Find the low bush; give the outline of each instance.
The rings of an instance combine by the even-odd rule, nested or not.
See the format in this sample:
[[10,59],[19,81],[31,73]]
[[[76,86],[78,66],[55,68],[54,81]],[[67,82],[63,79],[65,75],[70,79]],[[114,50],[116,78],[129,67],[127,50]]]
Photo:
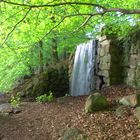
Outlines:
[[54,100],[54,97],[52,92],[50,90],[49,94],[44,94],[40,96],[36,97],[36,101],[40,103],[51,102]]

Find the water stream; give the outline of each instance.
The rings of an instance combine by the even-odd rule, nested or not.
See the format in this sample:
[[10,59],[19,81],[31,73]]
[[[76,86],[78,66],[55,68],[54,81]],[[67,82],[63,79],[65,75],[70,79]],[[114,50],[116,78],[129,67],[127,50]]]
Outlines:
[[72,73],[71,88],[71,94],[72,96],[87,95],[94,89],[95,83],[94,69],[95,65],[95,57],[96,45],[96,41],[91,40],[86,43],[81,44],[77,46],[76,52],[75,55],[74,64]]

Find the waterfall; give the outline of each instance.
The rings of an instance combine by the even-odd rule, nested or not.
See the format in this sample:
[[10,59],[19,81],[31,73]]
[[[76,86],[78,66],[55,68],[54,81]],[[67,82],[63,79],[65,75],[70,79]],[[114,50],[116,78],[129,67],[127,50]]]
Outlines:
[[94,89],[95,83],[94,69],[95,63],[95,57],[96,45],[96,41],[91,40],[86,43],[85,43],[78,45],[76,51],[75,55],[74,64],[72,72],[71,87],[71,95],[74,96],[83,95],[87,95]]

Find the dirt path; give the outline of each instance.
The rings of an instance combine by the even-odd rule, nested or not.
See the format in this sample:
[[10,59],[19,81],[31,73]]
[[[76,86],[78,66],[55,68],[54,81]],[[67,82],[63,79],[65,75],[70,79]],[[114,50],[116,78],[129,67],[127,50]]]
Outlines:
[[[12,115],[5,117],[0,116],[0,140],[59,140],[62,132],[65,128],[70,127],[76,127],[83,131],[89,136],[90,140],[140,140],[140,129],[138,129],[138,123],[134,116],[132,115],[120,118],[116,116],[114,111],[106,111],[98,112],[94,114],[84,114],[84,107],[86,97],[67,97],[63,100],[56,101],[52,103],[40,104],[32,102],[28,103],[22,103],[22,113]],[[111,87],[102,91],[108,96],[109,99],[120,97],[120,96],[135,92],[135,90],[127,88],[117,87]]]

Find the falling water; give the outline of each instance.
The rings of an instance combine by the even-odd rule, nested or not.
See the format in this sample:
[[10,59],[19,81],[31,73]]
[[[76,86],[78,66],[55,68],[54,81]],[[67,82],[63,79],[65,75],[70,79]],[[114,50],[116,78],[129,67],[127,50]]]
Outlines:
[[78,45],[76,50],[74,64],[72,73],[71,88],[71,95],[74,96],[82,95],[86,95],[90,93],[90,91],[94,89],[94,80],[95,82],[94,74],[95,56],[95,51],[96,41],[90,40],[89,42]]

